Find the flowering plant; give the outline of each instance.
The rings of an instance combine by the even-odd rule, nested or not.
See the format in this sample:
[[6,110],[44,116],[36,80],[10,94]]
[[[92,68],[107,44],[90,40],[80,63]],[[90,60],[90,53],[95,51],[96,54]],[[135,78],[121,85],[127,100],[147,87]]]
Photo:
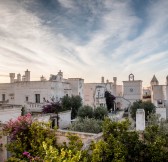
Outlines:
[[31,156],[30,153],[25,151],[24,153],[23,151],[23,155],[28,159],[29,159],[30,162],[44,162],[41,158],[37,156],[35,157]]
[[44,149],[42,145],[43,140],[44,141],[48,144],[53,146],[56,142],[55,132],[52,129],[51,131],[51,127],[50,123],[44,123],[36,121],[33,121],[31,114],[26,114],[28,115],[18,117],[16,120],[10,120],[3,129],[4,134],[8,135],[10,139],[10,141],[7,145],[7,150],[11,152],[12,157],[7,161],[9,161],[13,158],[17,158],[22,160],[31,161],[40,161],[39,159],[43,157],[44,155]]
[[30,113],[27,113],[29,114],[23,116],[19,116],[16,120],[12,120],[12,119],[4,126],[3,131],[4,133],[9,135],[11,141],[16,140],[18,137],[23,135],[24,134],[28,133],[29,128],[32,123],[32,118]]

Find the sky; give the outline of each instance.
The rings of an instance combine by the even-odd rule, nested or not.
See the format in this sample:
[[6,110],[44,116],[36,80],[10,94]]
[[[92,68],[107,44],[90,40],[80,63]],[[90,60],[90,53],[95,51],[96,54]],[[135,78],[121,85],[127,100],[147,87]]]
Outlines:
[[118,84],[122,84],[122,81],[128,80],[128,74],[133,73],[136,80],[143,80],[143,85],[148,87],[154,73],[161,84],[165,84],[166,78],[168,74],[168,0],[0,0],[0,82],[9,82],[8,74],[11,72],[24,74],[25,69],[31,70],[31,80],[38,80],[42,74],[48,79],[51,74],[56,74],[61,69],[64,74],[64,78],[82,78],[87,82],[100,82],[102,75],[111,82],[117,76]]

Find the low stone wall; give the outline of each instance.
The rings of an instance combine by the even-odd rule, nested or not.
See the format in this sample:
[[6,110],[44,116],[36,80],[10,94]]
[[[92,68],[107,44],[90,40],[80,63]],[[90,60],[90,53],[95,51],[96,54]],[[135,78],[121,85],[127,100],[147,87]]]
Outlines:
[[92,140],[93,141],[97,141],[101,139],[102,139],[102,133],[96,134],[92,133],[78,132],[73,131],[63,130],[58,129],[56,133],[57,141],[58,144],[63,144],[64,142],[68,143],[69,142],[67,136],[68,132],[69,133],[73,135],[76,135],[82,140],[83,144],[84,144],[82,149],[84,149],[88,148]]

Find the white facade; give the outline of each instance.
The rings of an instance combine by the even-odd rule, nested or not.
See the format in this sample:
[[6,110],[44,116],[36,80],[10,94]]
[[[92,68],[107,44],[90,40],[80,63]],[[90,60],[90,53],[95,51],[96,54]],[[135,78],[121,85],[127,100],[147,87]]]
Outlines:
[[159,108],[168,108],[168,77],[166,77],[166,85],[159,85],[159,83],[155,76],[154,76],[151,81],[151,100],[154,105]]
[[[71,123],[71,110],[67,110],[69,111],[60,112],[58,113],[59,119],[58,124],[59,122],[59,129],[63,129],[68,127]],[[50,114],[40,114],[33,116],[34,120],[36,120],[40,122],[44,122],[48,123],[50,121],[54,121],[54,126],[57,126],[57,115],[52,113],[48,113]]]
[[168,108],[156,108],[156,114],[160,115],[160,119],[165,119],[165,121],[168,117]]
[[72,90],[72,94],[75,95],[79,95],[82,99],[84,102],[84,79],[78,78],[68,78],[67,82],[69,83]]
[[17,79],[15,79],[15,75],[14,73],[10,73],[10,79],[11,83],[1,83],[0,86],[0,102],[2,103],[15,104],[24,106],[28,109],[32,109],[34,108],[41,107],[44,102],[48,100],[50,102],[52,97],[53,98],[57,101],[59,101],[63,96],[68,95],[68,96],[75,95],[80,95],[83,99],[83,86],[84,80],[82,79],[67,79],[69,80],[63,79],[63,74],[60,70],[57,75],[51,75],[49,80],[48,81],[42,76],[40,80],[41,81],[30,81],[30,72],[27,70],[24,75],[22,81],[20,79],[20,75],[21,74],[17,75]]
[[101,83],[84,83],[84,104],[87,105],[94,107],[102,106],[106,106],[105,93],[105,91],[109,91],[112,95],[117,96],[122,96],[122,87],[121,85],[117,85],[116,80],[117,82],[117,78],[115,77],[113,78],[114,82],[110,82],[107,80],[106,84],[104,81],[104,77],[101,78]]
[[127,81],[123,81],[123,97],[128,100],[132,103],[138,100],[142,100],[143,93],[142,90],[142,81],[140,80],[134,80],[134,75],[132,74],[129,75],[129,80]]
[[152,86],[152,100],[153,104],[157,107],[161,107],[162,108],[167,107],[168,109],[168,85],[156,85]]

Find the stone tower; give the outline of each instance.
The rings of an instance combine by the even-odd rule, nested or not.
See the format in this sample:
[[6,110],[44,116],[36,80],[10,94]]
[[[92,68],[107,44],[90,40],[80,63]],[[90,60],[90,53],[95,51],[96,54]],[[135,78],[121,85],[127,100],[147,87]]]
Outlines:
[[159,83],[155,75],[154,75],[150,83],[152,88],[153,85],[159,85]]
[[132,103],[138,100],[142,100],[142,81],[140,80],[135,80],[135,78],[133,74],[130,74],[128,78],[128,81],[123,81],[123,97],[128,100]]

